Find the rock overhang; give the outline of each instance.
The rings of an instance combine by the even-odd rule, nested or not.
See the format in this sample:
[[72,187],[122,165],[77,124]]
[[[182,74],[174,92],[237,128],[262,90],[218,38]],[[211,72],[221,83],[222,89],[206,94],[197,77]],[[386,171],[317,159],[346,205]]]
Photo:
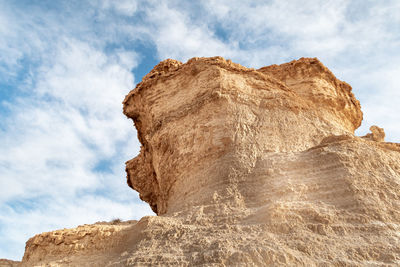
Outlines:
[[337,79],[317,58],[304,58],[280,65],[273,65],[256,70],[247,68],[220,57],[213,58],[193,58],[184,64],[178,61],[169,59],[161,62],[127,95],[124,101],[124,114],[134,121],[142,147],[139,156],[127,162],[128,184],[140,193],[140,197],[149,203],[157,214],[167,213],[172,191],[175,195],[177,190],[173,184],[189,175],[186,168],[195,168],[206,164],[204,158],[217,159],[226,153],[247,154],[253,158],[267,151],[284,152],[305,150],[320,143],[326,137],[332,135],[352,135],[361,122],[362,114],[359,102],[355,98],[348,84]]

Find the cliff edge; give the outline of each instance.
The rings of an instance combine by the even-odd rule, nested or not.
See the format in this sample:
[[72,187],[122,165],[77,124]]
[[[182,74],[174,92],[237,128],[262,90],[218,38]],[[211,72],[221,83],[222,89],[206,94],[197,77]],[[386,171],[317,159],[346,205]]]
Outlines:
[[147,216],[136,222],[120,225],[97,225],[43,234],[34,237],[27,242],[23,265],[86,266],[116,266],[175,265],[183,266],[306,265],[362,266],[369,265],[400,265],[400,144],[384,142],[384,129],[374,126],[365,137],[356,137],[353,132],[361,125],[362,115],[360,104],[353,94],[350,85],[338,79],[316,58],[303,58],[280,65],[273,65],[256,70],[247,68],[220,57],[207,58],[194,58],[185,63],[169,59],[161,62],[125,97],[123,113],[134,121],[142,147],[139,155],[126,163],[127,181],[129,186],[138,191],[142,200],[146,201],[159,216]]

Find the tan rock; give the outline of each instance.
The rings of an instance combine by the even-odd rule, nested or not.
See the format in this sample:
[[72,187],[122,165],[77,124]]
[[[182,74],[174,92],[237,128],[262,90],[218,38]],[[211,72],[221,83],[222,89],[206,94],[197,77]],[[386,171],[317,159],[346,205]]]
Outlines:
[[0,259],[0,267],[15,267],[20,266],[20,262],[19,261],[15,261],[4,259]]
[[385,134],[384,129],[377,126],[371,126],[370,129],[371,133],[369,133],[366,135],[361,138],[363,138],[372,140],[378,142],[383,142],[385,137]]
[[[98,223],[91,225],[83,225],[73,229],[66,229],[43,233],[35,236],[29,239],[26,244],[26,248],[22,263],[23,266],[45,266],[50,263],[51,266],[61,266],[70,264],[74,266],[93,266],[96,262],[102,266],[113,257],[118,257],[121,251],[121,245],[126,247],[126,243],[131,237],[130,230],[134,224],[135,226],[138,221],[128,221],[119,223]],[[96,255],[96,259],[87,256],[89,255]]]
[[[349,85],[336,79],[331,72],[316,59],[302,59],[278,66],[274,65],[257,70],[249,69],[221,58],[193,58],[185,64],[170,60],[163,61],[154,68],[165,72],[152,71],[124,100],[124,113],[135,121],[139,139],[143,145],[140,155],[127,163],[128,184],[140,193],[141,198],[149,203],[157,214],[165,214],[170,206],[176,212],[188,198],[201,200],[205,196],[203,190],[197,190],[197,183],[192,180],[207,181],[198,177],[194,169],[207,170],[206,166],[226,154],[231,155],[238,165],[246,169],[250,169],[258,157],[268,152],[293,152],[305,150],[320,143],[323,138],[332,135],[352,134],[361,123],[362,115],[359,102],[354,98]],[[229,168],[217,175],[226,176]],[[186,190],[176,189],[179,185]],[[187,191],[192,190],[195,195]]]
[[348,84],[339,80],[316,59],[304,58],[284,64],[265,67],[258,70],[249,69],[219,57],[211,58],[193,58],[184,64],[174,60],[166,60],[157,65],[124,99],[124,113],[134,121],[142,147],[139,155],[126,163],[128,185],[139,192],[141,198],[149,203],[158,216],[143,217],[139,222],[120,225],[96,225],[41,234],[28,241],[23,262],[26,266],[49,264],[55,266],[169,266],[255,266],[276,265],[331,266],[400,265],[400,144],[383,142],[384,133],[379,127],[371,128],[371,138],[354,137],[354,130],[361,124],[362,116],[359,102],[354,97]]

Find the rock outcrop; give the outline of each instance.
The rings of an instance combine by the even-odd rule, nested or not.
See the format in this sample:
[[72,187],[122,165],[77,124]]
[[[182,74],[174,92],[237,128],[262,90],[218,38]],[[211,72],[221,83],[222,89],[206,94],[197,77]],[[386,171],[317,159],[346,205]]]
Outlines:
[[[196,58],[190,60],[185,64],[171,60],[162,61],[124,100],[124,113],[134,120],[142,146],[141,154],[127,164],[128,184],[140,193],[141,198],[149,203],[157,214],[165,214],[169,210],[177,211],[182,208],[182,204],[191,201],[205,204],[203,199],[213,199],[207,192],[214,194],[214,190],[198,190],[198,181],[205,183],[223,182],[232,167],[245,173],[250,172],[259,157],[272,152],[294,152],[303,151],[320,143],[323,138],[333,135],[351,135],[361,123],[362,117],[360,105],[351,92],[351,87],[335,78],[333,74],[316,59],[302,59],[278,66],[275,65],[258,70],[248,69],[219,57],[210,59]],[[217,171],[207,168],[216,161],[228,166]],[[208,173],[197,173],[197,169]]]
[[377,126],[371,126],[370,129],[371,133],[369,133],[366,135],[361,138],[363,138],[368,139],[379,142],[383,142],[385,137],[385,134],[384,129]]
[[[93,265],[103,266],[113,262],[113,258],[118,259],[119,254],[123,254],[128,246],[127,243],[137,233],[132,233],[132,226],[137,224],[137,221],[133,221],[111,223],[101,222],[91,225],[83,225],[73,229],[66,229],[43,233],[33,237],[26,242],[26,250],[22,261],[24,266],[32,266],[42,264],[51,262],[51,266],[95,266]],[[89,257],[96,254],[95,258]]]
[[15,267],[20,266],[20,262],[19,261],[15,261],[4,259],[0,259],[0,267]]
[[141,199],[147,202],[159,216],[144,217],[140,221],[121,225],[97,225],[42,234],[28,240],[23,262],[26,266],[51,264],[88,266],[173,265],[187,266],[302,265],[310,266],[317,265],[355,266],[360,265],[400,265],[400,144],[385,143],[383,128],[371,127],[372,133],[361,138],[354,136],[354,130],[360,126],[362,119],[361,107],[348,84],[339,80],[317,59],[304,58],[280,65],[273,65],[256,70],[247,68],[220,57],[209,58],[193,58],[184,64],[175,60],[166,60],[158,64],[124,99],[124,114],[134,121],[142,147],[139,155],[126,163],[128,185],[139,192]]

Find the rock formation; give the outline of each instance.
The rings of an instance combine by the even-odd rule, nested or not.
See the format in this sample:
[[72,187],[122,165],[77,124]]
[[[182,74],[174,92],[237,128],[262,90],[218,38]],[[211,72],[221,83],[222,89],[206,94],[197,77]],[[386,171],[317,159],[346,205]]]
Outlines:
[[383,142],[385,137],[385,134],[384,129],[381,128],[377,126],[371,126],[370,129],[371,133],[369,133],[361,138],[369,139],[374,141]]
[[15,267],[20,266],[20,262],[16,261],[9,260],[5,259],[0,259],[0,267]]
[[360,126],[362,119],[361,107],[348,84],[339,80],[317,59],[302,58],[285,64],[268,66],[257,70],[249,69],[219,57],[209,58],[193,58],[184,64],[175,60],[166,60],[158,64],[124,99],[124,114],[134,121],[142,147],[139,155],[126,163],[128,185],[139,192],[141,199],[147,202],[159,216],[146,216],[139,221],[114,225],[91,225],[37,235],[27,242],[23,265],[88,266],[174,265],[182,266],[315,265],[355,266],[360,265],[400,265],[400,144],[384,143],[384,130],[375,126],[370,128],[372,133],[361,138],[354,135],[354,130]]

